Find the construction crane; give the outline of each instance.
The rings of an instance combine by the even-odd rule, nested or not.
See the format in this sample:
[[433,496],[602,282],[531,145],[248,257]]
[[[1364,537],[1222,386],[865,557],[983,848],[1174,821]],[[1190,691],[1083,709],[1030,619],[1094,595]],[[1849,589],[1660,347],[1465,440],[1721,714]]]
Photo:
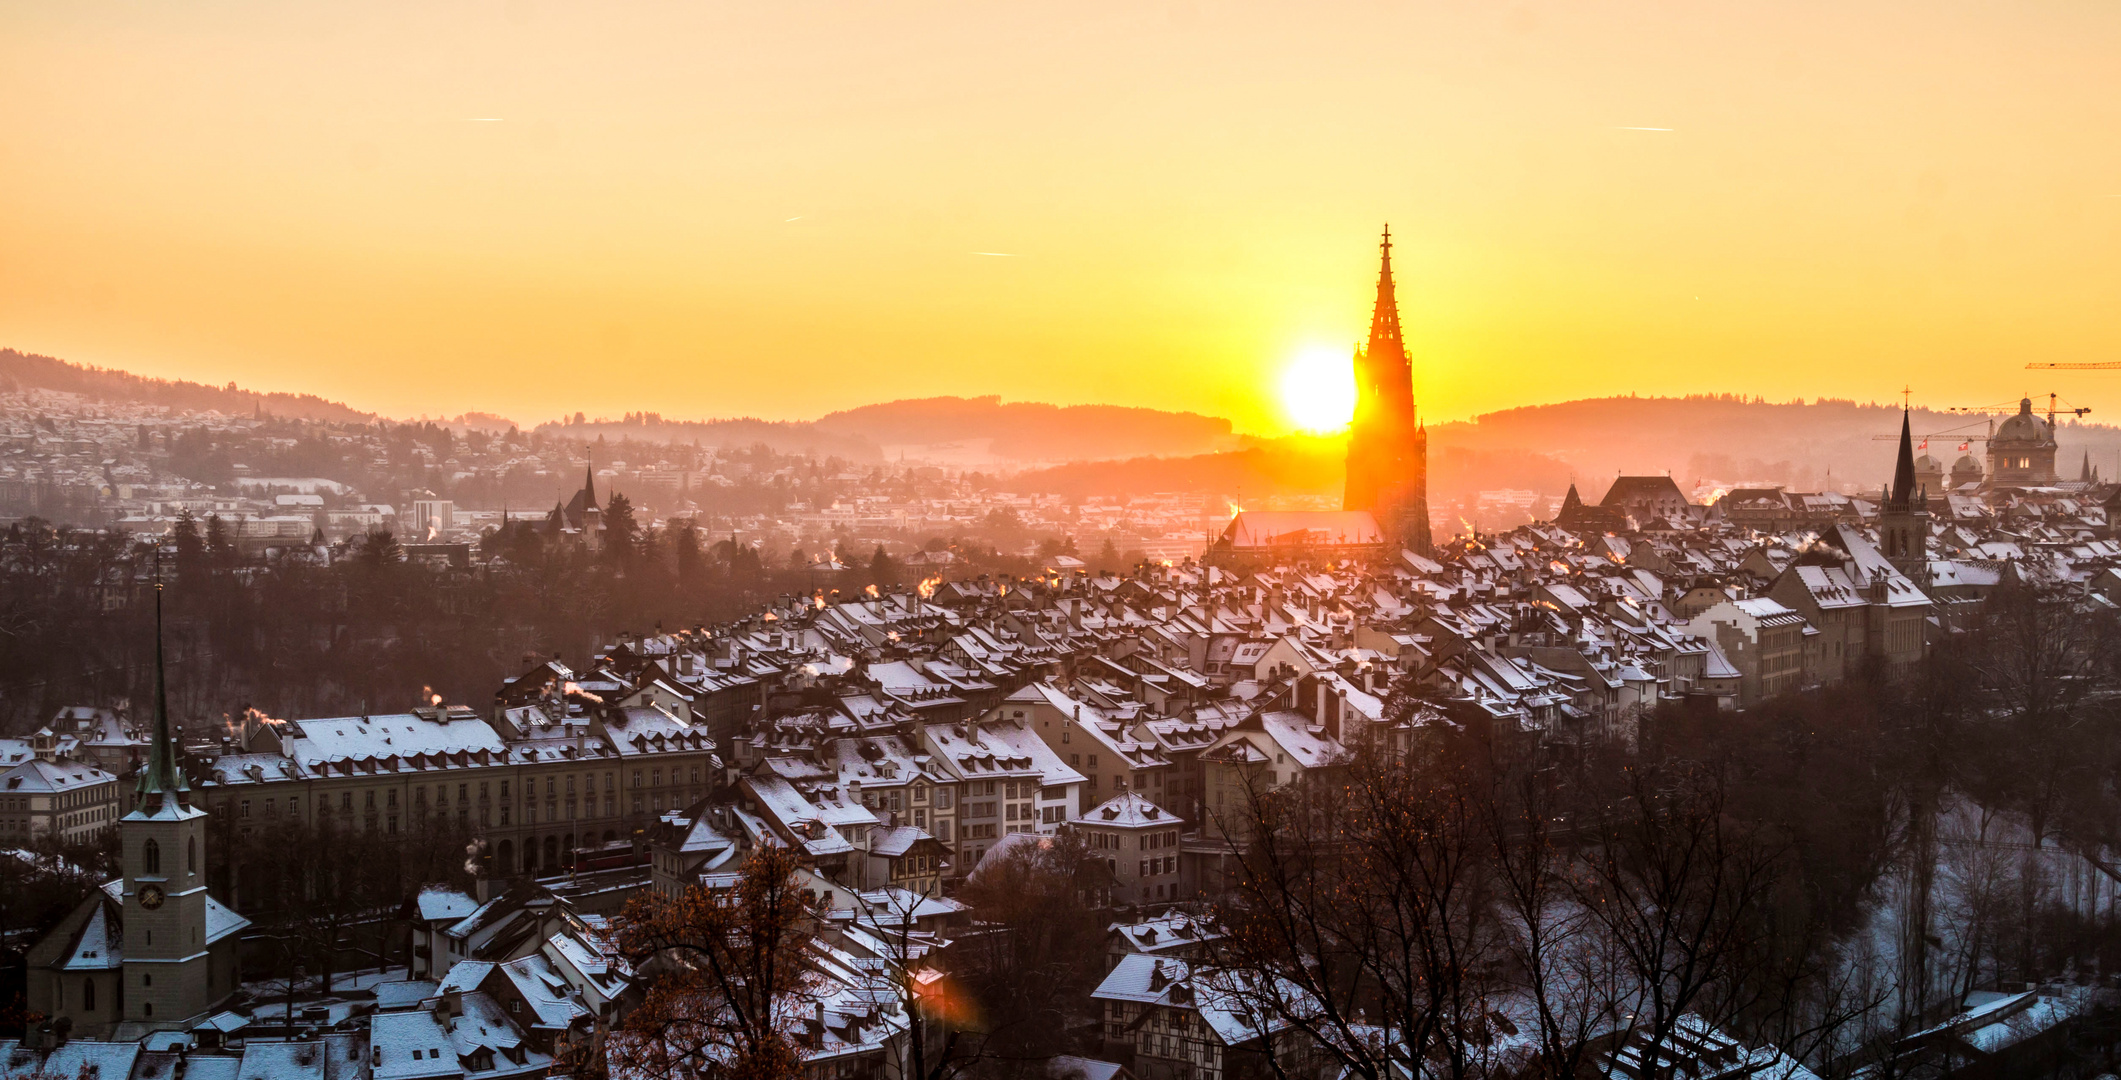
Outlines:
[[[2049,405],[2045,411],[2046,421],[2051,432],[2058,413],[2082,417],[2092,411],[2089,407],[2060,407],[2058,395],[2051,392]],[[1994,421],[1992,415],[1988,419],[1990,433],[1977,435],[1963,434],[1952,431],[1937,432],[1914,436],[1926,443],[1929,438],[1955,438],[1965,444],[1987,441],[1992,436]],[[2007,402],[1973,407],[1948,407],[1945,411],[1963,414],[1984,416],[2001,411],[2009,411],[2016,403]],[[1899,437],[1895,434],[1873,435],[1873,441],[1894,441]],[[2121,362],[2108,365],[2077,365],[2121,368]]]
[[2081,363],[2065,362],[2041,362],[2029,363],[2025,366],[2029,370],[2121,370],[2121,361],[2114,362],[2085,362]]

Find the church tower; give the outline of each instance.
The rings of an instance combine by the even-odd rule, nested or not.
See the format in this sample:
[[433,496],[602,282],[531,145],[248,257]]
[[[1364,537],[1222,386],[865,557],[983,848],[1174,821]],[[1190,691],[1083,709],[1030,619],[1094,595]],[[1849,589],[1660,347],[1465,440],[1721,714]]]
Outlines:
[[1927,491],[1917,485],[1908,410],[1903,411],[1903,425],[1893,481],[1881,505],[1880,538],[1882,552],[1900,572],[1919,586],[1927,587],[1928,579],[1926,544],[1928,532]]
[[1354,352],[1353,363],[1357,387],[1357,405],[1348,435],[1343,510],[1369,510],[1392,542],[1425,555],[1431,551],[1431,538],[1427,504],[1427,436],[1413,402],[1411,364],[1402,336],[1390,259],[1392,246],[1388,227],[1381,243],[1381,267],[1368,343]]
[[153,1028],[179,1028],[200,1017],[233,989],[231,972],[215,972],[210,946],[204,857],[206,813],[192,805],[189,786],[178,767],[166,709],[161,633],[161,587],[156,585],[157,624],[155,726],[149,756],[138,777],[135,808],[119,821],[123,874],[120,902],[123,945],[121,1021]]

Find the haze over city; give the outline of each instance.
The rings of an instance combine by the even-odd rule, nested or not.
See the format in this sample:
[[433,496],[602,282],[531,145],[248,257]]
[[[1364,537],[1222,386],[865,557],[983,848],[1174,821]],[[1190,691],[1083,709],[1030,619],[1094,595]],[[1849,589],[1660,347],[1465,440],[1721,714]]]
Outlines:
[[1,327],[13,347],[153,375],[312,393],[398,417],[486,410],[531,423],[578,411],[799,419],[920,390],[1198,410],[1264,435],[1316,424],[1277,393],[1284,371],[1306,353],[1345,354],[1364,332],[1371,237],[1388,220],[1399,234],[1406,319],[1424,415],[1448,420],[1515,405],[1630,392],[1890,399],[1907,383],[1929,404],[1985,404],[2035,390],[2096,399],[2108,376],[2023,385],[2022,362],[2116,356],[2121,149],[2110,137],[2121,92],[2121,12],[2107,4],[1468,4],[786,4],[738,7],[457,3],[0,6]]

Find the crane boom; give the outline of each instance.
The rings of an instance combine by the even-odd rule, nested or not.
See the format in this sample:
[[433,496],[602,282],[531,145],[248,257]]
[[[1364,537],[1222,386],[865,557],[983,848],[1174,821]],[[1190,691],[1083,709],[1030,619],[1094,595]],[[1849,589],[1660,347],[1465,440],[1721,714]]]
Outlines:
[[2058,362],[2036,362],[2025,365],[2028,370],[2121,370],[2121,362],[2092,362],[2080,363]]

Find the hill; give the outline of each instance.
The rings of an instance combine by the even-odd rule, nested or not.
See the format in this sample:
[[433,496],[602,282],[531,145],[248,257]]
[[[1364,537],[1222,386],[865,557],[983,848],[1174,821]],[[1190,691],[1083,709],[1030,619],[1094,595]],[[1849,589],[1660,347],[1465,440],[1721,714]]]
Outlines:
[[[1896,406],[1828,399],[1780,403],[1736,396],[1656,397],[1625,396],[1515,408],[1430,427],[1432,501],[1470,501],[1482,490],[1519,489],[1553,496],[1575,482],[1586,499],[1599,499],[1614,475],[1670,473],[1683,487],[1764,484],[1807,490],[1853,485],[1862,490],[1881,486],[1890,476],[1901,412]],[[1276,495],[1332,495],[1343,481],[1339,440],[1257,440],[1241,451],[1062,465],[1018,474],[1016,487],[1072,495],[1193,491],[1243,499]],[[1916,408],[1911,417],[1914,432],[1947,468],[1964,452],[1981,459],[1989,420],[2012,410],[1979,415]],[[2075,478],[2087,455],[2106,477],[2121,475],[2121,428],[2072,420],[2059,424],[2060,472]]]
[[0,395],[33,389],[76,394],[93,401],[139,403],[185,411],[246,415],[262,412],[276,416],[333,422],[368,423],[377,417],[313,395],[259,392],[240,389],[233,382],[222,388],[189,381],[149,378],[121,371],[71,363],[48,356],[24,353],[13,349],[0,349]]
[[540,425],[539,432],[584,438],[628,438],[726,445],[764,444],[779,452],[834,456],[865,462],[906,459],[942,462],[968,468],[1009,469],[1044,463],[1199,454],[1239,446],[1229,420],[1197,414],[1103,405],[1060,406],[1033,402],[1004,402],[997,396],[897,400],[831,413],[811,422],[778,422],[746,418],[699,421],[672,420],[650,412],[630,414],[618,420],[599,419]]

